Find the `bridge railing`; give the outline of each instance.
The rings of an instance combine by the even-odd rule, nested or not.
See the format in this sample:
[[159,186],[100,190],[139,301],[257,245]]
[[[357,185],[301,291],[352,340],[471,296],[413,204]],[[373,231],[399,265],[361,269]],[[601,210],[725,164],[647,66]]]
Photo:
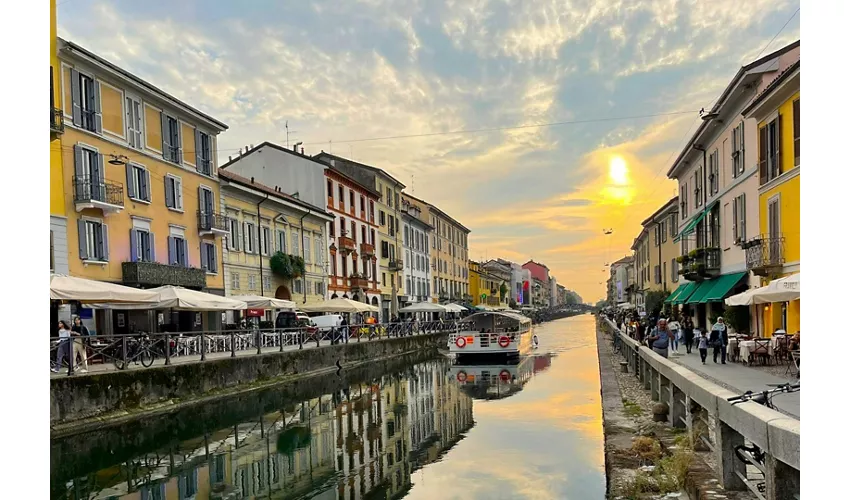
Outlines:
[[376,341],[409,336],[456,332],[466,323],[451,321],[415,321],[383,324],[359,324],[328,328],[308,327],[282,329],[250,329],[161,333],[138,332],[129,334],[76,336],[69,338],[49,337],[50,365],[52,371],[70,376],[80,372],[83,366],[99,364],[111,365],[109,369],[125,369],[131,365],[145,368],[158,364],[170,365],[174,362],[193,361],[206,361],[210,354],[219,359],[227,352],[232,358],[238,355],[259,354],[296,348],[300,349],[329,345]]
[[[716,384],[688,369],[659,355],[618,329],[609,319],[601,317],[600,326],[608,335],[619,335],[622,347],[620,352],[628,363],[629,369],[643,384],[644,388],[651,391],[652,400],[668,404],[668,423],[676,428],[688,428],[692,446],[697,441],[709,448],[714,455],[721,484],[727,490],[751,490],[758,498],[770,500],[799,499],[800,483],[800,421],[754,402],[747,402],[733,405],[726,399],[739,395]],[[746,466],[736,455],[735,448],[747,442],[754,444],[765,453],[764,467],[760,472],[764,479],[751,480]]]

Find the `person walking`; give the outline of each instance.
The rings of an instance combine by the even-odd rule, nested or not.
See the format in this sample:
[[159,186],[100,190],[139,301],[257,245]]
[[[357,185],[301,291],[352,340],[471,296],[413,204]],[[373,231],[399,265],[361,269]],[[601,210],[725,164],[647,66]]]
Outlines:
[[82,367],[79,371],[82,373],[88,372],[87,355],[87,345],[89,341],[88,337],[90,334],[88,329],[82,322],[80,316],[75,316],[73,320],[72,332],[73,342],[73,348],[71,352],[71,360],[76,364],[78,353],[81,359],[80,363]]
[[702,332],[699,338],[698,348],[700,355],[701,360],[703,365],[705,365],[708,352],[708,338],[706,337],[704,332]]
[[684,335],[684,340],[686,349],[686,353],[690,354],[692,352],[692,348],[694,340],[694,326],[691,318],[687,315],[682,315],[681,328]]
[[63,319],[58,322],[58,332],[59,342],[57,348],[56,363],[52,370],[55,373],[59,373],[62,367],[63,362],[66,357],[69,357],[70,344],[71,338],[71,329]]
[[668,328],[666,319],[662,318],[658,320],[658,325],[647,339],[648,342],[651,346],[654,352],[667,359],[670,340],[670,332]]
[[678,353],[679,347],[679,342],[681,333],[680,329],[681,329],[680,323],[673,319],[674,320],[668,323],[668,328],[670,332],[670,337],[672,345],[672,350]]
[[728,330],[722,317],[718,317],[715,324],[712,327],[710,339],[710,342],[713,348],[713,359],[714,363],[717,363],[718,354],[721,359],[721,364],[726,364],[726,347],[728,344]]

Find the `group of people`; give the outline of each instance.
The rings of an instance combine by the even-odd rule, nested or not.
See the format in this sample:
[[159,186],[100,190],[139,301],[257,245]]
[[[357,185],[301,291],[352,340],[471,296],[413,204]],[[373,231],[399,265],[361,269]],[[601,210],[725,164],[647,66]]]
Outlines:
[[[83,324],[80,316],[74,316],[71,327],[63,320],[58,321],[58,332],[59,342],[57,346],[56,359],[55,365],[51,369],[54,373],[58,373],[61,369],[66,358],[68,358],[68,363],[74,363],[75,367],[80,366],[79,372],[85,373],[88,371],[87,348],[87,338],[90,334],[88,328]],[[78,357],[81,360],[77,366]]]
[[686,353],[690,354],[695,344],[699,352],[702,363],[706,363],[709,348],[713,349],[713,359],[714,363],[726,364],[726,352],[729,341],[729,330],[722,317],[717,317],[709,333],[694,327],[693,319],[688,314],[682,314],[677,318],[670,319],[652,316],[642,318],[635,312],[630,313],[620,313],[616,320],[622,331],[628,332],[631,337],[653,349],[653,351],[666,358],[671,350],[678,352],[681,344],[685,347]]

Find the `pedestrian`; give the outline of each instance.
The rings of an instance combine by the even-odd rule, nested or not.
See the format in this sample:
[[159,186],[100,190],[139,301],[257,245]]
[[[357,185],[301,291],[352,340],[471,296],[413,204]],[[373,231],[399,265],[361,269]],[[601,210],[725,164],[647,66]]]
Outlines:
[[658,320],[658,325],[647,339],[654,352],[667,359],[670,340],[670,331],[668,328],[666,319],[662,318]]
[[668,329],[670,330],[672,346],[672,350],[678,352],[679,348],[679,343],[681,332],[681,327],[679,322],[674,319],[668,323]]
[[76,364],[76,360],[79,353],[81,361],[82,369],[78,370],[82,373],[88,372],[87,355],[87,345],[89,340],[88,338],[90,334],[88,329],[82,322],[80,316],[75,316],[73,320],[72,333],[72,337],[77,336],[73,340],[73,347],[71,356],[71,360]]
[[59,342],[57,346],[56,365],[52,369],[53,373],[58,373],[62,366],[64,359],[69,356],[71,336],[71,329],[63,319],[58,322],[58,332]]
[[726,364],[726,347],[728,344],[728,333],[727,328],[722,317],[718,317],[712,328],[710,338],[710,342],[713,348],[713,362],[716,363],[719,354],[721,359],[721,364]]
[[703,365],[705,365],[708,352],[708,339],[705,334],[705,332],[701,332],[699,339],[698,350],[699,348],[700,357]]
[[693,323],[691,319],[688,315],[683,315],[681,323],[681,329],[684,335],[684,339],[685,343],[686,351],[689,355],[692,351],[692,349],[694,338],[694,327]]

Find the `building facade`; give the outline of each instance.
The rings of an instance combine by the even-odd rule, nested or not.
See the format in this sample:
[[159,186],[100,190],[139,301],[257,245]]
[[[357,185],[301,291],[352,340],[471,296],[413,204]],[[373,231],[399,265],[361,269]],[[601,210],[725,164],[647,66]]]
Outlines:
[[635,276],[633,295],[634,305],[639,310],[645,310],[645,298],[651,282],[651,269],[649,245],[649,232],[644,226],[633,242],[631,249],[633,253]]
[[[68,268],[71,275],[141,287],[176,285],[225,295],[221,259],[222,237],[228,230],[219,206],[220,195],[216,164],[217,135],[228,128],[225,124],[182,102],[97,55],[71,42],[57,39],[61,93],[59,107],[63,113],[64,127],[61,142],[65,212],[67,216],[69,257]],[[143,318],[122,311],[98,311],[94,321],[100,333],[156,328],[151,316]],[[220,326],[220,314],[181,315],[176,327],[213,329]],[[169,321],[161,317],[160,326]]]
[[[745,244],[748,268],[760,278],[760,285],[764,286],[774,279],[800,272],[800,63],[799,58],[768,84],[744,111],[744,116],[757,122],[758,152],[758,179],[759,235],[748,236]],[[800,331],[800,299],[789,302],[757,306],[759,322],[758,331],[768,336],[779,327],[790,333]]]
[[[51,69],[50,92],[51,116],[50,141],[50,273],[69,275],[69,255],[67,237],[66,197],[64,187],[65,176],[63,165],[63,154],[61,137],[64,132],[64,114],[60,106],[62,98],[61,72],[57,49],[56,8],[56,0],[51,0],[50,5],[51,22],[50,27],[50,65]],[[53,326],[57,323],[58,318],[50,320]]]
[[[290,300],[298,304],[313,303],[325,299],[328,284],[327,265],[328,245],[326,226],[334,221],[333,216],[320,207],[315,206],[270,187],[240,176],[227,169],[220,169],[219,174],[223,212],[227,219],[228,230],[223,251],[224,282],[226,295],[258,295]],[[290,273],[285,267],[273,268],[272,259],[277,263],[289,261],[289,270],[295,262],[303,262],[304,272]],[[228,312],[228,322],[237,323],[232,312]],[[266,311],[266,321],[272,321],[271,311]]]
[[[322,151],[313,157],[330,165],[333,169],[371,190],[378,193],[378,197],[368,203],[376,221],[370,223],[375,224],[378,230],[376,244],[378,268],[377,274],[381,297],[380,305],[384,319],[397,316],[399,308],[408,302],[405,293],[403,275],[403,251],[401,219],[401,193],[405,186],[382,169],[363,164]],[[366,202],[365,194],[361,201]]]
[[676,296],[673,302],[685,305],[695,317],[695,325],[708,327],[721,312],[723,299],[730,294],[757,285],[747,268],[744,244],[759,216],[757,150],[749,145],[758,144],[756,120],[745,118],[742,112],[755,96],[785,69],[799,59],[799,42],[796,42],[741,68],[709,112],[703,115],[703,122],[668,172],[668,177],[677,180],[679,187],[679,230],[675,240],[679,246],[680,273],[685,280],[699,284],[695,287],[690,287],[688,297]]
[[408,200],[402,198],[401,216],[403,236],[404,266],[404,288],[407,293],[408,301],[412,303],[421,302],[431,302],[431,288],[430,241],[432,237],[433,227],[422,219],[422,212],[416,205],[412,205]]

